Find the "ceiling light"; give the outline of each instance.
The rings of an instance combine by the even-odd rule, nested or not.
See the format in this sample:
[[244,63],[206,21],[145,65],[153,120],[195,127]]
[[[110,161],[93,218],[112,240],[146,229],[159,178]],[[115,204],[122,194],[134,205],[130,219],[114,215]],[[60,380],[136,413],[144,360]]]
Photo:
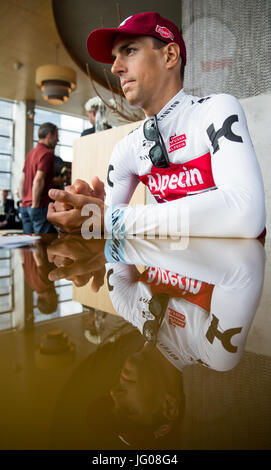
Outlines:
[[39,67],[36,71],[36,85],[41,89],[44,100],[51,104],[61,104],[68,101],[70,94],[76,87],[76,74],[71,68],[57,65],[46,65]]

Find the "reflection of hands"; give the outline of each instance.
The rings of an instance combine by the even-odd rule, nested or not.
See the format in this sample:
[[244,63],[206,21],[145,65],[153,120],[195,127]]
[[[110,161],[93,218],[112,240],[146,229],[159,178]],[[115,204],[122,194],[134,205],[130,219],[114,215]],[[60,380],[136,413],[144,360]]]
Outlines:
[[73,185],[67,186],[65,191],[57,190],[49,190],[49,196],[56,201],[49,205],[47,217],[50,222],[58,227],[61,231],[71,233],[80,233],[83,222],[92,214],[83,217],[81,214],[83,206],[87,204],[92,204],[98,207],[97,214],[93,219],[94,224],[97,216],[97,226],[101,225],[101,229],[103,232],[104,206],[104,196],[105,198],[104,184],[98,177],[92,178],[93,189],[85,182],[81,180],[76,180]]
[[55,280],[64,278],[73,281],[76,286],[84,286],[93,276],[92,288],[96,293],[104,283],[105,269],[106,260],[104,256],[104,248],[105,240],[99,240],[93,239],[88,241],[79,236],[71,235],[67,235],[57,240],[56,240],[47,248],[48,260],[56,265],[58,269],[55,269],[49,273],[49,279],[53,281]]

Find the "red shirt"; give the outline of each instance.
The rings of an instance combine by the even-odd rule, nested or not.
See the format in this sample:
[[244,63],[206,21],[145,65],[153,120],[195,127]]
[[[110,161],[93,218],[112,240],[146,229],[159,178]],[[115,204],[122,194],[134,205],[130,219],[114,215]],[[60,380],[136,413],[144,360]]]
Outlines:
[[39,266],[36,265],[33,255],[32,251],[28,250],[24,250],[24,260],[23,265],[24,275],[27,282],[29,286],[39,294],[40,293],[54,286],[54,283],[48,279],[48,275],[51,269],[50,264],[47,269],[43,269]]
[[32,205],[32,187],[34,178],[38,170],[45,173],[45,182],[43,191],[41,196],[40,201],[39,207],[44,207],[48,206],[49,202],[51,201],[48,195],[48,191],[52,186],[52,180],[54,176],[54,154],[52,149],[50,149],[45,145],[39,142],[36,147],[27,154],[23,171],[25,173],[24,194],[22,201],[22,206],[27,207]]

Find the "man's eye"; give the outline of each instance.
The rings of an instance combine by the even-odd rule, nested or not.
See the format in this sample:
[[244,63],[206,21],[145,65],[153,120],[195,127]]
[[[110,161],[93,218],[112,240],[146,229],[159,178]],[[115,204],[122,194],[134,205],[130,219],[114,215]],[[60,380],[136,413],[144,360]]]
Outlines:
[[127,55],[131,54],[131,53],[135,52],[136,49],[132,47],[128,47],[130,48],[127,48]]

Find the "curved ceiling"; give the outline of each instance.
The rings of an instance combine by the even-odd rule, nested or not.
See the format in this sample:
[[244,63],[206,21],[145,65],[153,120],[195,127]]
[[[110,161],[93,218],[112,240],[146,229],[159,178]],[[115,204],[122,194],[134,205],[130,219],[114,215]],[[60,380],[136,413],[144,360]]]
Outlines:
[[120,0],[117,2],[113,0],[76,0],[53,0],[52,4],[55,21],[60,36],[67,50],[73,59],[82,70],[87,74],[86,64],[88,64],[92,76],[95,80],[106,88],[110,88],[106,80],[103,69],[105,68],[111,85],[115,91],[119,90],[118,80],[110,74],[110,65],[98,63],[89,57],[86,47],[86,40],[90,32],[96,28],[105,27],[117,27],[121,21],[134,14],[146,11],[156,11],[161,15],[171,20],[181,27],[181,0],[169,0],[165,1],[157,0],[138,0],[135,2],[130,2],[126,0]]

